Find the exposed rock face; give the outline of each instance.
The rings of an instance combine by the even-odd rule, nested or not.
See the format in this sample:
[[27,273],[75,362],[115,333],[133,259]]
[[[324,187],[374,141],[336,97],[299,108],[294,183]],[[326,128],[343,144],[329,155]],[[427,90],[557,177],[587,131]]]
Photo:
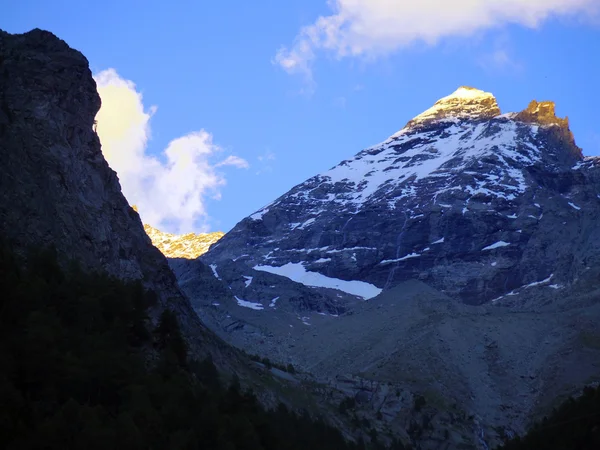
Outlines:
[[176,235],[163,232],[149,225],[145,224],[144,229],[154,245],[168,258],[173,258],[196,259],[208,251],[211,245],[217,242],[224,234],[223,232],[201,233],[197,234],[193,233],[189,233],[182,235]]
[[500,115],[500,110],[495,98],[491,93],[482,91],[473,87],[462,86],[450,95],[439,100],[430,108],[408,122],[407,127],[417,127],[420,125],[425,125],[441,119],[460,119],[483,120],[492,118]]
[[542,124],[543,125],[548,125],[555,124],[561,127],[568,128],[569,125],[568,118],[557,118],[555,111],[555,103],[550,101],[537,102],[536,100],[532,100],[526,109],[516,115],[515,119],[525,122]]
[[126,280],[140,280],[159,295],[160,308],[168,307],[176,311],[195,349],[199,351],[201,342],[214,339],[202,325],[179,288],[165,258],[152,244],[144,230],[138,214],[130,207],[122,194],[117,176],[104,159],[98,137],[93,129],[95,115],[100,107],[100,99],[85,57],[49,32],[36,29],[25,34],[13,35],[0,31],[0,226],[3,236],[24,251],[28,246],[43,247],[53,244],[62,260],[76,260],[85,270],[100,270]]
[[[592,181],[597,170],[592,162],[573,168],[576,163],[585,161],[564,119],[555,118],[552,103],[532,103],[523,113],[500,115],[494,96],[477,90],[462,88],[442,100],[383,143],[363,151],[352,158],[294,188],[271,204],[241,222],[203,257],[204,261],[218,266],[233,260],[249,269],[281,267],[289,263],[301,264],[305,269],[331,278],[366,282],[384,291],[407,279],[419,279],[466,303],[482,304],[552,276],[552,284],[563,285],[573,280],[598,258],[596,249],[600,231],[594,226],[594,217],[600,213],[600,202],[597,197],[598,186]],[[568,242],[562,237],[571,229],[575,235]]]
[[[498,430],[523,432],[529,418],[545,411],[557,395],[571,394],[600,375],[598,338],[600,253],[600,159],[583,157],[565,120],[555,116],[553,104],[532,102],[522,113],[501,114],[492,94],[462,87],[414,119],[387,140],[302,183],[236,225],[198,261],[179,261],[172,263],[182,287],[210,325],[226,339],[255,352],[299,366],[358,396],[366,383],[380,386],[369,394],[389,426],[414,419],[389,392],[420,393],[436,405],[433,419],[452,423],[456,404],[462,409],[461,417],[473,417],[473,441],[491,448],[500,442]],[[207,268],[230,289],[218,304],[210,303],[195,291],[195,281]],[[444,448],[439,436],[426,445],[421,437],[412,442],[427,448]]]

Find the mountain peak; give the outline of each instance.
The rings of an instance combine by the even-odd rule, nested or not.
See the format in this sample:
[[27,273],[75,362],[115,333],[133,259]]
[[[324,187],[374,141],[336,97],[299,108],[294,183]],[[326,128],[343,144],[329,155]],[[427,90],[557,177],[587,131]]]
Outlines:
[[562,118],[557,117],[555,111],[555,103],[551,101],[545,101],[539,102],[533,99],[529,104],[527,108],[516,115],[516,119],[526,122],[531,122],[543,125],[555,124],[568,129],[568,117]]
[[211,245],[217,242],[220,238],[224,236],[224,232],[201,233],[197,234],[193,233],[189,233],[182,235],[176,235],[163,232],[149,225],[144,224],[144,229],[155,247],[159,249],[166,257],[171,258],[195,259],[207,252]]
[[460,119],[488,119],[500,115],[500,111],[496,99],[493,94],[472,87],[462,86],[451,94],[438,100],[433,106],[411,120],[406,126],[409,127],[430,123],[434,121],[453,118]]
[[473,87],[467,86],[461,86],[450,95],[440,100],[451,98],[460,98],[467,99],[482,98],[486,98],[493,97],[493,94],[484,91]]

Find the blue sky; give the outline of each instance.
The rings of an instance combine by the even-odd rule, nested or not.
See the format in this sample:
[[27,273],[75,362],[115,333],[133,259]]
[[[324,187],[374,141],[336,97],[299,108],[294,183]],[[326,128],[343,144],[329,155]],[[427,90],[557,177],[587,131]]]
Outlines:
[[[155,193],[156,205],[149,205],[146,216],[171,231],[228,230],[242,219],[304,180],[381,141],[404,126],[408,120],[463,84],[494,92],[503,112],[522,110],[531,99],[556,101],[558,115],[568,115],[577,141],[587,155],[600,155],[600,23],[590,8],[598,7],[598,0],[518,0],[503,2],[478,0],[404,2],[399,0],[287,0],[283,2],[210,1],[107,1],[102,2],[22,0],[2,12],[0,28],[16,34],[37,27],[49,30],[86,55],[94,75],[111,68],[115,77],[135,83],[135,92],[143,95],[143,106],[151,132],[143,142],[145,157],[153,156],[164,165],[164,152],[171,142],[193,132],[206,131],[197,141],[207,149],[196,171],[170,173],[170,182],[183,181],[181,173],[196,176],[206,170],[215,176],[215,186],[182,187],[182,197],[173,200],[163,193]],[[176,208],[180,201],[189,214],[162,214],[162,208]],[[185,189],[201,189],[197,199],[190,203]],[[450,4],[454,9],[439,12],[440,6]],[[169,178],[164,171],[151,180]],[[216,166],[234,155],[238,159]]]

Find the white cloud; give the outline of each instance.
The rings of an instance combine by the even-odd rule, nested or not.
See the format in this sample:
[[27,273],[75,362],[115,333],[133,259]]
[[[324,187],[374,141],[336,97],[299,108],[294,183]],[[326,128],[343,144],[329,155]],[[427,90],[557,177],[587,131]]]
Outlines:
[[208,231],[205,197],[220,198],[219,188],[227,182],[224,175],[215,169],[220,166],[248,167],[248,163],[239,157],[231,156],[217,164],[212,165],[210,159],[222,150],[212,142],[212,135],[204,130],[193,132],[170,142],[163,152],[165,163],[146,153],[148,141],[151,135],[150,120],[157,107],[145,110],[141,93],[137,91],[134,83],[119,76],[113,68],[94,75],[102,102],[102,106],[96,117],[98,134],[102,145],[103,153],[109,164],[118,174],[122,189],[129,202],[136,205],[144,222],[170,232]]
[[224,160],[215,165],[215,167],[224,166],[233,166],[238,168],[242,168],[246,169],[249,168],[249,163],[245,160],[242,158],[236,156],[230,155],[232,156],[229,156]]
[[287,73],[302,74],[307,80],[312,81],[311,66],[319,51],[330,51],[338,58],[356,56],[372,58],[385,55],[415,43],[435,44],[442,38],[452,36],[467,36],[479,31],[509,24],[518,24],[528,27],[536,27],[551,16],[563,16],[598,12],[598,0],[423,0],[416,1],[401,0],[327,0],[333,14],[319,17],[314,24],[302,28],[291,48],[280,48],[274,59]]

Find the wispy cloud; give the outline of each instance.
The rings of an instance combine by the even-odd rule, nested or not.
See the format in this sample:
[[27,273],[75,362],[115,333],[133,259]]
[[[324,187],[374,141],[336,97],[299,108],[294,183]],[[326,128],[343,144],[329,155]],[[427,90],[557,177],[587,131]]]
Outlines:
[[[327,0],[333,14],[319,17],[314,23],[301,29],[292,46],[279,48],[274,59],[288,73],[302,75],[308,82],[313,83],[312,66],[320,51],[329,52],[338,58],[351,57],[375,58],[389,54],[401,48],[420,42],[434,46],[440,39],[451,36],[467,36],[479,31],[509,24],[518,24],[528,27],[536,27],[550,17],[598,12],[598,0],[422,0],[413,2],[397,0]],[[502,58],[500,52],[497,57]]]
[[245,160],[242,158],[236,156],[230,155],[224,160],[216,164],[215,167],[224,166],[233,166],[239,168],[248,169],[249,167],[249,163]]
[[264,173],[269,173],[273,171],[272,162],[276,160],[276,155],[268,149],[262,154],[257,157],[258,162],[259,160],[260,165],[259,169],[255,173],[256,175],[260,175]]
[[215,168],[222,166],[248,168],[248,162],[236,156],[230,156],[215,165],[210,160],[222,151],[213,141],[211,134],[204,130],[195,131],[171,141],[163,153],[165,163],[147,153],[147,145],[151,135],[150,120],[157,107],[144,108],[142,95],[132,81],[124,79],[112,68],[94,75],[102,102],[102,106],[96,117],[98,134],[102,145],[103,153],[109,164],[118,174],[122,189],[129,202],[136,205],[144,222],[171,232],[208,231],[208,215],[205,202],[206,197],[220,198],[220,187],[226,184],[226,177]]
[[276,159],[275,154],[269,150],[266,150],[263,154],[258,156],[257,159],[262,162],[267,161],[272,161]]
[[488,53],[480,57],[479,65],[486,70],[491,71],[505,73],[505,72],[518,73],[523,70],[523,64],[515,58],[514,54],[513,47],[507,34],[502,34],[495,39],[492,50]]

